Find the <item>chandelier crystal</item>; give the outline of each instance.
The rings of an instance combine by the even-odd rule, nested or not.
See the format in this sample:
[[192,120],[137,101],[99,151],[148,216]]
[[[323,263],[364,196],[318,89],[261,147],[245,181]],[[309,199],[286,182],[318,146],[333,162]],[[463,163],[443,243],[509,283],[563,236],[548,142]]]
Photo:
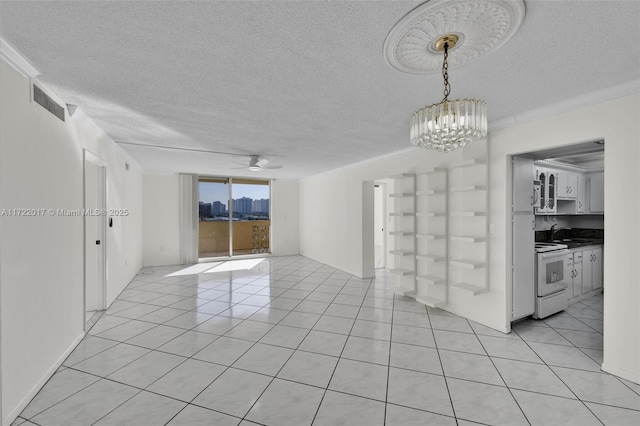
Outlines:
[[449,102],[450,85],[448,81],[448,51],[455,46],[459,38],[454,34],[448,34],[438,38],[434,44],[435,50],[444,52],[442,72],[444,80],[444,99],[440,102],[423,108],[417,111],[412,115],[410,125],[410,142],[418,147],[432,149],[442,152],[449,152],[455,149],[463,147],[469,143],[487,137],[487,121],[486,104],[483,100],[471,99],[456,99]]

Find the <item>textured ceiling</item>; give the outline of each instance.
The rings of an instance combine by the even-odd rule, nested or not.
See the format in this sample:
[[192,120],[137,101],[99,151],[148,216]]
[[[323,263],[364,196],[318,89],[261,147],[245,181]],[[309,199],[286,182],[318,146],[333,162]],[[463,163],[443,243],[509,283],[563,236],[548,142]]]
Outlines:
[[[248,158],[144,147],[132,143],[247,154],[258,154],[285,168],[260,172],[263,177],[298,178],[408,148],[408,118],[413,111],[442,99],[441,75],[410,75],[397,72],[385,62],[382,47],[390,28],[421,1],[189,1],[185,2],[83,1],[1,1],[0,6],[0,36],[28,59],[41,74],[40,78],[66,102],[76,104],[116,141],[131,143],[122,145],[147,171],[247,175],[249,171],[234,169],[233,161],[249,162]],[[518,32],[501,49],[449,72],[453,97],[476,97],[486,100],[489,110],[489,123],[589,93],[640,80],[640,1],[525,1],[526,16]]]

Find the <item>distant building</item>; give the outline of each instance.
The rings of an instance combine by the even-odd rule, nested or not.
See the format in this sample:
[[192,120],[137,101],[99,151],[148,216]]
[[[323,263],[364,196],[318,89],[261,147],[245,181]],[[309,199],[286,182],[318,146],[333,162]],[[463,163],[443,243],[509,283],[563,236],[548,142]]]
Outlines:
[[269,214],[269,199],[261,199],[259,200],[254,200],[253,203],[253,213],[258,213]]
[[233,199],[233,209],[234,213],[243,214],[249,214],[253,213],[253,199],[245,197],[238,199]]
[[219,201],[214,201],[211,208],[211,212],[213,216],[223,214],[227,212],[226,207],[227,206]]
[[207,218],[212,216],[212,204],[210,203],[205,203],[201,201],[199,203],[199,217],[202,218]]

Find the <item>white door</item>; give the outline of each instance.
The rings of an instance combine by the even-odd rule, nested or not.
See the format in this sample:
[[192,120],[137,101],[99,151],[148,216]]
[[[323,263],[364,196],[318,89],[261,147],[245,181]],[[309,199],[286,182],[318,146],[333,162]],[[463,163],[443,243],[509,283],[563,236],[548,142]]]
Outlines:
[[[105,223],[106,217],[103,213],[105,209],[106,168],[100,159],[85,150],[84,179],[84,220],[85,242],[85,312],[89,313],[99,310],[105,309],[104,303],[105,281]],[[90,314],[85,318],[90,319]]]
[[513,178],[512,182],[513,188],[513,211],[517,212],[532,213],[535,202],[537,202],[537,195],[534,194],[533,179],[534,181],[533,159],[515,156],[513,158]]
[[385,199],[386,189],[385,184],[380,184],[376,183],[374,186],[374,238],[375,268],[377,269],[386,267],[386,247],[385,212],[386,204]]
[[512,289],[512,320],[523,318],[534,313],[536,294],[535,271],[534,266],[535,262],[534,237],[535,217],[530,214],[513,216],[513,244],[512,248],[513,252],[512,256],[513,262]]

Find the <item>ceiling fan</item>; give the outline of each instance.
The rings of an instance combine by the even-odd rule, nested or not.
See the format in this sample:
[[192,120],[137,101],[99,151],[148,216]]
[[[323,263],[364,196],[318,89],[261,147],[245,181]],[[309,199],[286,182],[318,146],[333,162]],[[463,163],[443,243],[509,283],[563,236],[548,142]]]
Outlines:
[[247,168],[253,172],[258,172],[267,169],[279,169],[283,167],[282,165],[268,165],[269,160],[262,158],[258,155],[249,155],[250,161],[248,165],[236,162],[244,167],[237,167],[233,169],[238,169]]

